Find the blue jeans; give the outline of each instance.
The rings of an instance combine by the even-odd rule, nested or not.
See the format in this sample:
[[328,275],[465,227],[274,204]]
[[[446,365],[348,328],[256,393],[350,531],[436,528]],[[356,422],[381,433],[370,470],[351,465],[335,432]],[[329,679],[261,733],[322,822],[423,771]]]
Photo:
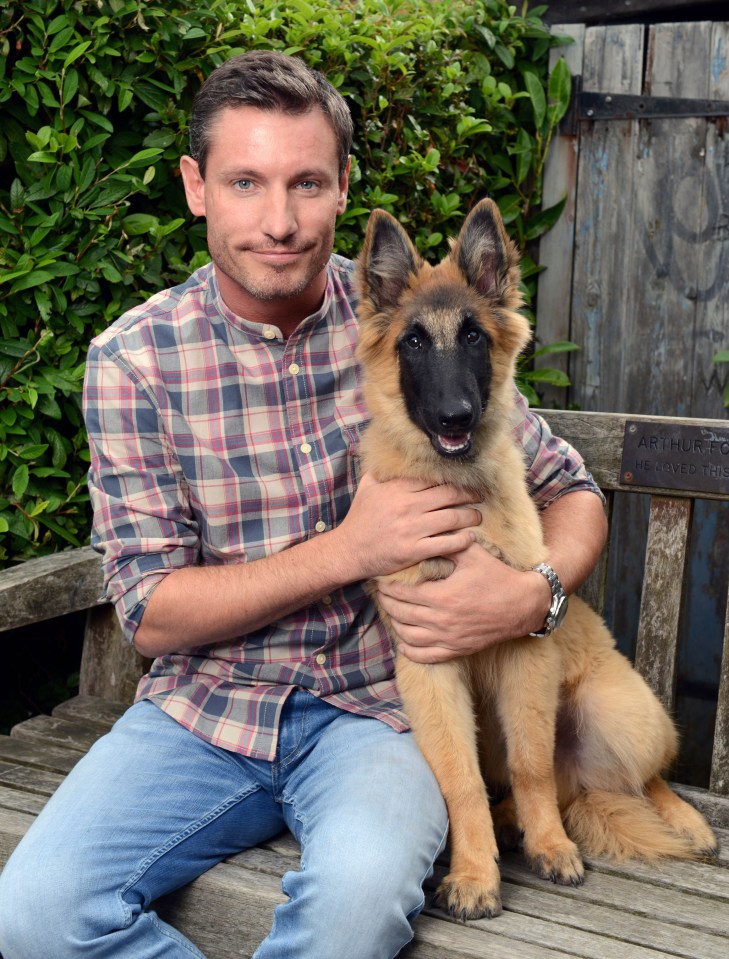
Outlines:
[[391,959],[412,937],[411,922],[423,906],[422,885],[446,839],[447,817],[439,790],[410,733],[398,734],[380,721],[351,715],[297,689],[284,707],[277,758],[273,763],[249,759],[206,744],[146,700],[133,706],[71,771],[19,845],[0,876],[0,954],[6,959],[67,959],[89,955],[96,959],[202,959],[200,951],[152,910],[153,900],[188,883],[224,858],[270,838],[287,826],[302,846],[301,869],[285,874],[282,886],[289,900],[276,908],[271,932],[255,954],[256,959]]

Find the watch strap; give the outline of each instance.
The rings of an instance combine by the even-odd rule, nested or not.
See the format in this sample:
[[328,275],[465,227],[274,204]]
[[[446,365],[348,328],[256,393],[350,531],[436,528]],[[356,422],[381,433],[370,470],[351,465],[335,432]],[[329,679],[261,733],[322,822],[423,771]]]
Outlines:
[[549,584],[552,594],[552,601],[546,616],[544,626],[542,631],[532,632],[528,635],[541,638],[550,636],[557,625],[556,619],[559,609],[566,600],[566,594],[560,580],[553,568],[548,563],[541,563],[531,569],[543,575]]

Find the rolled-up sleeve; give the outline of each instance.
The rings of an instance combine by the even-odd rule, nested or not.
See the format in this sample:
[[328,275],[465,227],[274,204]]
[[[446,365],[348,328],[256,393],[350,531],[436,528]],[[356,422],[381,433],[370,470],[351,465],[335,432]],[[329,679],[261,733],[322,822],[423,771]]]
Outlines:
[[102,558],[106,598],[114,604],[125,635],[132,641],[152,590],[174,569],[195,564],[199,555],[198,526],[192,514],[180,465],[168,445],[153,396],[121,359],[92,344],[88,352],[84,390],[84,414],[88,431],[91,459],[88,481],[94,514],[91,542]]
[[539,509],[544,509],[566,493],[582,490],[593,492],[605,503],[602,492],[587,469],[579,452],[567,442],[552,433],[546,421],[529,407],[523,396],[516,390],[514,435],[523,447],[527,470],[527,481],[530,493]]

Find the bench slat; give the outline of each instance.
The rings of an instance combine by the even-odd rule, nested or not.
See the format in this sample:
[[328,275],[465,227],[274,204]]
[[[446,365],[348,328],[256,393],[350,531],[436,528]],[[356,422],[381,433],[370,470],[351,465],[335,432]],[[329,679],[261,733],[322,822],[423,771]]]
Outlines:
[[516,865],[506,856],[500,864],[502,877],[548,895],[555,895],[569,901],[607,906],[615,910],[640,917],[648,917],[668,923],[676,921],[679,916],[682,923],[719,936],[729,936],[729,910],[724,907],[717,908],[717,902],[710,898],[673,889],[662,888],[624,876],[611,875],[590,871],[583,886],[575,887],[546,884],[535,875]]
[[728,598],[723,643],[723,648],[717,706],[711,769],[710,788],[712,792],[722,796],[729,797],[729,596]]
[[662,496],[652,496],[651,500],[645,568],[635,660],[636,667],[669,711],[673,711],[676,683],[676,670],[682,590],[686,563],[688,540],[694,501]]
[[58,717],[44,715],[40,715],[19,723],[11,731],[11,736],[20,739],[29,740],[35,743],[48,744],[86,752],[106,731],[97,724],[85,724],[68,721]]
[[98,725],[105,731],[111,728],[114,724],[129,707],[126,703],[111,701],[102,698],[85,695],[78,695],[60,704],[53,709],[53,716],[72,721],[80,721],[87,724]]
[[0,739],[0,760],[7,761],[11,763],[30,766],[36,768],[66,774],[70,771],[80,758],[78,750],[45,745],[41,743],[35,743],[30,746],[28,742],[18,738],[2,735]]
[[17,765],[5,762],[0,762],[0,785],[39,795],[47,799],[63,781],[64,776],[59,774],[37,769],[29,766]]
[[0,577],[0,632],[48,619],[91,608],[100,602],[103,584],[99,555],[90,547],[84,547],[30,560],[17,566],[3,571]]
[[[548,423],[553,433],[567,440],[580,452],[597,482],[603,490],[619,490],[629,492],[655,493],[655,488],[624,484],[620,482],[625,425],[627,420],[638,423],[664,424],[676,427],[700,425],[708,429],[726,430],[728,421],[716,419],[700,419],[616,413],[536,409]],[[729,498],[726,494],[704,491],[699,493],[681,490],[672,490],[671,495],[677,498],[692,498],[698,495],[705,499],[724,500]]]
[[[510,884],[504,883],[509,910],[517,914],[540,916],[564,927],[573,926],[613,940],[618,959],[624,955],[623,951],[628,943],[659,951],[660,955],[675,955],[700,959],[717,959],[725,946],[724,938],[674,923],[670,924],[650,917],[634,915],[605,906],[581,901],[577,907],[555,895],[545,896],[542,890],[518,887],[518,891],[510,892]],[[602,946],[601,956],[606,955],[608,947]],[[655,951],[648,954],[656,957]]]

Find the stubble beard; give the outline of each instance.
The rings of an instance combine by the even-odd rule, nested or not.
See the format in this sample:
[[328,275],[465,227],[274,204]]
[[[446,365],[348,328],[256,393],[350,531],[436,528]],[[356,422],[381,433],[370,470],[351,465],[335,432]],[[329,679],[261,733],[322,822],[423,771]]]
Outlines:
[[271,302],[292,299],[304,293],[312,282],[327,267],[333,244],[333,236],[320,246],[313,259],[309,261],[303,274],[296,275],[288,266],[269,265],[262,272],[260,276],[247,269],[241,260],[236,259],[225,242],[208,235],[208,246],[211,257],[217,269],[221,271],[248,295],[262,302]]

